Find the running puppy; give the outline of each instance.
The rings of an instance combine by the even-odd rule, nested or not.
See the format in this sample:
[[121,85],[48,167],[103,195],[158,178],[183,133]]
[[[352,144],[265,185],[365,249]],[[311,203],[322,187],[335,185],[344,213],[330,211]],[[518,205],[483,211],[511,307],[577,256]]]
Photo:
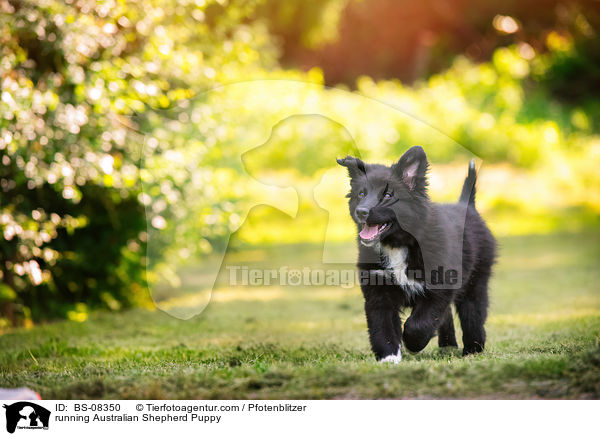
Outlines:
[[[475,208],[475,191],[476,173],[474,160],[470,164],[459,202],[450,205],[431,202],[427,190],[428,161],[423,149],[417,145],[406,151],[399,161],[389,167],[375,164],[366,164],[359,159],[349,156],[336,162],[347,168],[351,181],[351,190],[348,195],[350,215],[357,224],[359,251],[358,266],[371,346],[377,360],[398,363],[401,359],[401,341],[410,352],[419,352],[437,334],[440,347],[457,346],[452,315],[451,304],[455,305],[463,331],[463,355],[483,351],[486,337],[484,326],[488,305],[488,283],[495,257],[496,241]],[[413,311],[402,327],[399,311],[410,306]]]

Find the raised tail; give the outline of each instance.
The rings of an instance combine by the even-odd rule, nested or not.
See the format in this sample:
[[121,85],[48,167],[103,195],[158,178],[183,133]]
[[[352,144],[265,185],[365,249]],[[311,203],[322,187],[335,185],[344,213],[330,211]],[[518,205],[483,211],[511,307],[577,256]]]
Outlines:
[[464,203],[471,205],[475,204],[476,183],[477,175],[475,165],[475,161],[476,160],[472,159],[469,164],[468,174],[464,182],[462,190],[460,197],[459,202]]

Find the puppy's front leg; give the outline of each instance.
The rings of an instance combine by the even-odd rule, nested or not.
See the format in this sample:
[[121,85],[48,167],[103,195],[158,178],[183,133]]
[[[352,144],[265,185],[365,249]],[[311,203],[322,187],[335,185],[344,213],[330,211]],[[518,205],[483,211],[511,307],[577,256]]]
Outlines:
[[377,359],[383,362],[399,363],[401,360],[401,331],[398,311],[388,308],[384,308],[371,305],[367,302],[365,306],[366,315],[371,347]]
[[435,298],[429,298],[428,301],[421,301],[416,303],[410,316],[406,321],[404,325],[404,343],[409,351],[414,352],[418,352],[425,348],[425,347],[438,330],[445,318],[450,302],[449,298],[444,295],[440,295]]

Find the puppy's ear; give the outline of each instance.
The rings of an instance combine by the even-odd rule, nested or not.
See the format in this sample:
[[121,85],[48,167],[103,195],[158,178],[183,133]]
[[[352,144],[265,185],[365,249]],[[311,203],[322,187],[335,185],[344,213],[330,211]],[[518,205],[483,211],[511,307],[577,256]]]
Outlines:
[[350,156],[340,159],[336,159],[338,164],[347,168],[348,172],[350,178],[354,178],[360,174],[366,174],[366,170],[365,165],[363,161],[357,158]]
[[428,182],[426,176],[429,166],[425,152],[421,146],[413,146],[403,154],[399,161],[392,166],[392,168],[399,177],[402,182],[412,191],[426,192]]

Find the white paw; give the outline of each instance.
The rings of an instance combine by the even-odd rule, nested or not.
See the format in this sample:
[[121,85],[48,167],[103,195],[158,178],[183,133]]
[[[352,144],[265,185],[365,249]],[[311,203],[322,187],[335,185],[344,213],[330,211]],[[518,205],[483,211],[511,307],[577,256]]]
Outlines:
[[399,347],[399,349],[396,355],[391,355],[387,356],[380,360],[381,363],[390,363],[397,364],[401,362],[402,358],[401,347]]

